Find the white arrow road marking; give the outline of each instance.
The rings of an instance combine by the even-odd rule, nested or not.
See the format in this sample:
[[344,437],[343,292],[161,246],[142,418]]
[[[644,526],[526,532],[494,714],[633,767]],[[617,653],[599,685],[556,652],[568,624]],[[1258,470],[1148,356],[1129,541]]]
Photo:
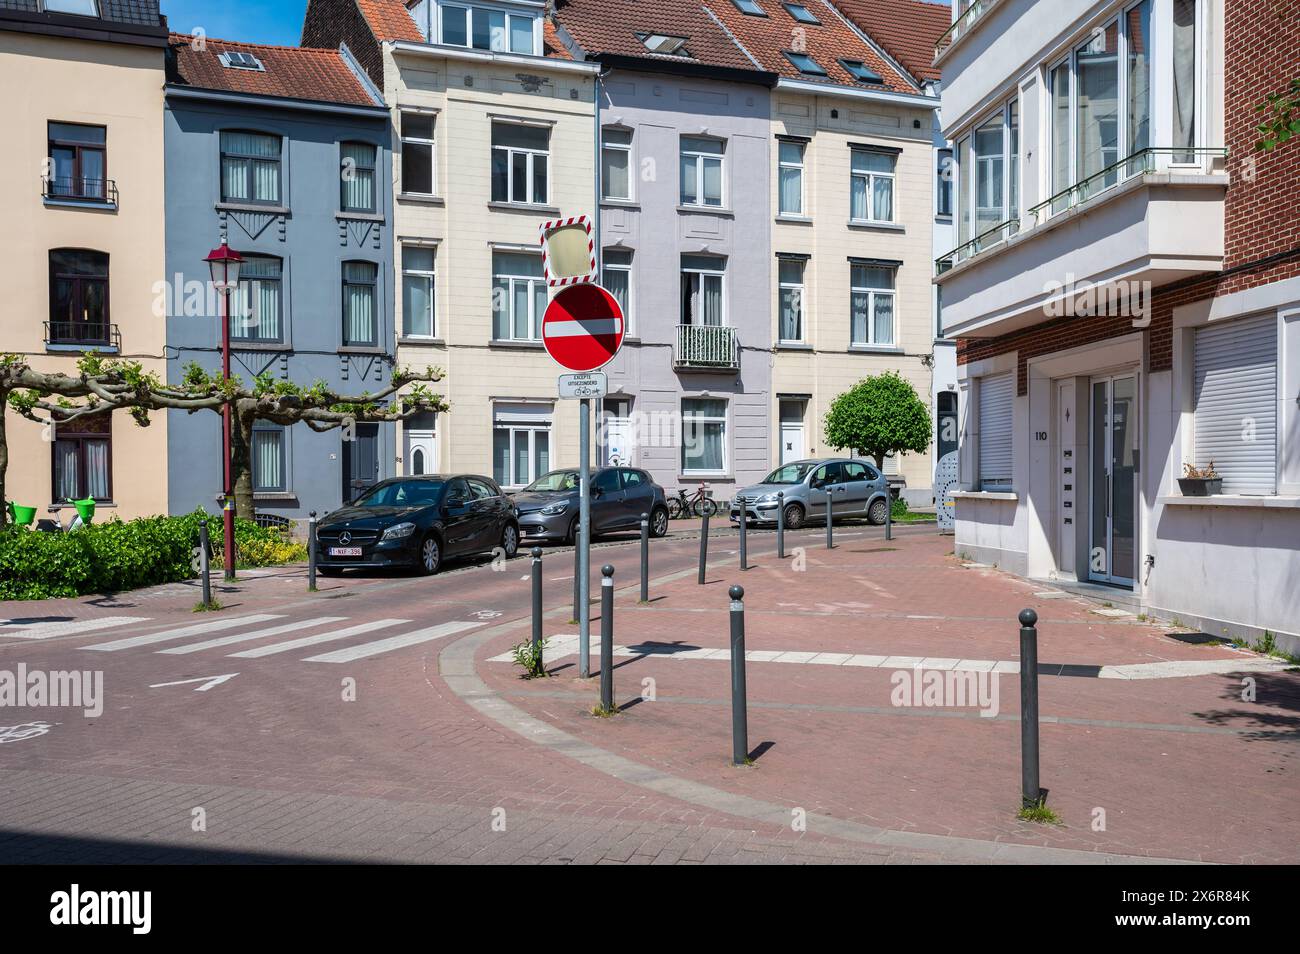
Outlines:
[[313,662],[344,663],[431,641],[481,626],[482,622],[453,621],[424,629],[311,657],[303,660]]
[[148,622],[150,618],[121,616],[96,619],[62,621],[50,623],[24,623],[13,620],[0,622],[0,638],[8,637],[38,640],[64,635],[85,633],[124,625]]
[[83,647],[87,650],[102,651],[114,651],[162,642],[181,637],[230,629],[248,624],[283,618],[283,614],[254,614],[245,616],[216,620],[142,636],[130,637],[101,644]]
[[336,631],[268,645],[230,654],[231,658],[259,658],[269,655],[293,650],[307,646],[337,640],[383,628],[409,623],[412,620],[400,619],[383,619],[360,624]]
[[186,654],[199,651],[306,629],[317,626],[344,621],[347,617],[320,617],[237,634],[195,643],[191,643],[160,650],[159,654]]
[[204,684],[195,688],[195,692],[204,692],[233,678],[240,673],[232,673],[209,677],[202,677],[158,684],[152,684],[148,688],[158,688],[176,686],[200,682]]

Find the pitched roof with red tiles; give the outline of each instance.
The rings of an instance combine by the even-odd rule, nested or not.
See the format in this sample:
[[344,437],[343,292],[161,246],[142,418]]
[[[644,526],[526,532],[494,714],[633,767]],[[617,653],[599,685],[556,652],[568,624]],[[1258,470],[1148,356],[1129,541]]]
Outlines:
[[[410,14],[405,0],[355,0],[356,5],[377,41],[406,41],[420,43],[426,42],[417,23]],[[557,35],[553,24],[548,20],[543,23],[543,56],[561,59],[573,59]]]
[[[381,106],[365,87],[337,50],[261,45],[205,38],[201,50],[192,35],[172,33],[169,82],[190,87],[228,92],[363,106]],[[219,57],[226,51],[250,53],[262,63],[263,70],[224,67]]]
[[914,77],[922,81],[940,80],[940,70],[933,65],[935,45],[951,25],[952,13],[950,5],[911,0],[833,0],[839,9],[861,30],[878,43]]

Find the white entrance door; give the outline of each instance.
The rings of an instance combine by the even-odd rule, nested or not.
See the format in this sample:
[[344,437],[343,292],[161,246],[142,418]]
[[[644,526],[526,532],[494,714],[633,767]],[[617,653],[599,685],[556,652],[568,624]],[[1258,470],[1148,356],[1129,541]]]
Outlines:
[[805,402],[801,401],[780,401],[780,464],[803,459],[806,453],[804,421],[803,423]]
[[602,432],[599,436],[599,444],[602,449],[603,464],[611,466],[630,466],[633,462],[635,436],[630,415],[630,402],[625,399],[607,399],[604,404]]
[[424,430],[408,430],[405,434],[406,445],[404,458],[406,475],[413,476],[436,473],[437,469],[436,437],[434,431]]

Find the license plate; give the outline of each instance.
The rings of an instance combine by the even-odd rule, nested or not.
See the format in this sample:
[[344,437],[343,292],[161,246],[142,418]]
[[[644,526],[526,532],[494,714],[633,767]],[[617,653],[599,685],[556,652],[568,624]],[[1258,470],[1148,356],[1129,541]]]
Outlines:
[[362,555],[362,548],[358,547],[329,547],[329,555],[335,557],[358,557]]

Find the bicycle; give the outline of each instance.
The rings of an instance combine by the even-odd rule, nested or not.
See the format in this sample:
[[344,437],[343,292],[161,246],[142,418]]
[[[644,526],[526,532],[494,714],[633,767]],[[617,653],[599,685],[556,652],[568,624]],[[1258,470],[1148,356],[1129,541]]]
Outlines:
[[712,518],[719,510],[717,502],[707,495],[707,485],[702,485],[692,494],[688,494],[684,488],[679,488],[675,496],[668,497],[667,501],[670,520],[692,515],[700,518],[706,513]]

